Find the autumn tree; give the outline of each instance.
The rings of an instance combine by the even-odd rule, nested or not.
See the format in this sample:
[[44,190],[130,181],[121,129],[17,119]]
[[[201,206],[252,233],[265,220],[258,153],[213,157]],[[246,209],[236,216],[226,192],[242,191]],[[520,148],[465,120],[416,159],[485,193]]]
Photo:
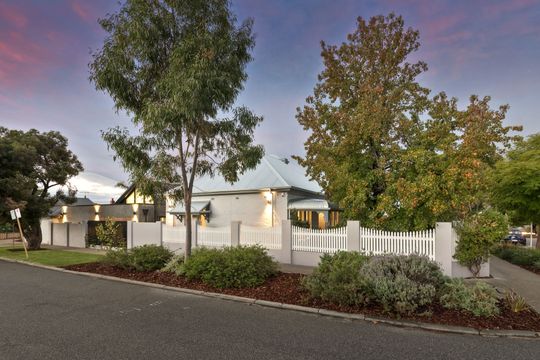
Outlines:
[[240,173],[257,165],[263,154],[263,147],[253,144],[253,131],[262,120],[245,107],[231,108],[247,77],[245,68],[251,57],[250,52],[254,45],[251,18],[238,24],[227,0],[190,1],[182,0],[128,0],[117,13],[100,20],[100,24],[108,34],[101,49],[95,52],[90,66],[91,78],[97,89],[107,92],[114,100],[116,108],[128,112],[140,133],[132,137],[126,129],[114,128],[104,132],[103,137],[113,150],[140,189],[148,195],[162,194],[172,186],[176,186],[170,193],[171,198],[184,203],[186,222],[185,257],[189,257],[191,250],[191,203],[193,187],[198,176],[220,174],[230,182],[236,181]]
[[[540,134],[534,134],[525,141],[518,143],[515,148],[508,152],[507,157],[497,163],[490,177],[491,200],[496,207],[500,210],[508,214],[512,223],[520,225],[526,223],[540,224]],[[540,247],[539,241],[536,245]]]
[[[84,169],[77,158],[68,148],[68,140],[57,131],[43,132],[32,129],[27,132],[0,127],[0,222],[10,221],[9,209],[20,208],[22,212],[21,224],[30,249],[39,249],[42,240],[40,222],[41,218],[46,217],[50,208],[60,200],[69,203],[74,200],[75,191],[69,187],[68,180]],[[67,191],[62,190],[67,186]]]
[[509,134],[512,129],[502,125],[507,107],[491,110],[488,96],[481,99],[473,95],[466,110],[459,110],[455,98],[448,98],[443,92],[430,99],[428,89],[418,84],[417,77],[428,69],[423,61],[409,62],[409,58],[420,47],[418,31],[405,27],[402,17],[392,14],[373,17],[368,21],[359,17],[356,30],[339,46],[328,45],[322,41],[322,56],[324,67],[312,96],[306,98],[306,106],[297,110],[297,120],[310,134],[305,144],[306,156],[298,161],[307,168],[308,174],[320,183],[327,195],[343,208],[347,217],[360,220],[364,225],[392,229],[420,229],[433,226],[436,221],[453,220],[481,206],[485,182],[484,171],[493,165],[513,139]]

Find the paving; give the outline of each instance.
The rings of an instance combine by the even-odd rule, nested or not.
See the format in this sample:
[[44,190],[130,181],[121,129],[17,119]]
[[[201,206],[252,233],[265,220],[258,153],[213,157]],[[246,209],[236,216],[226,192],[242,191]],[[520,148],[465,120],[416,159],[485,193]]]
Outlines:
[[532,306],[536,311],[540,313],[540,275],[534,273],[496,257],[492,256],[490,260],[490,270],[492,277],[491,279],[487,279],[486,281],[499,288],[506,289],[512,289],[520,295],[524,297],[528,304]]
[[540,340],[488,337],[469,335],[446,334],[347,320],[175,292],[156,288],[116,282],[0,261],[0,359],[7,359],[266,359],[411,359],[426,358],[449,359],[537,359],[540,352]]

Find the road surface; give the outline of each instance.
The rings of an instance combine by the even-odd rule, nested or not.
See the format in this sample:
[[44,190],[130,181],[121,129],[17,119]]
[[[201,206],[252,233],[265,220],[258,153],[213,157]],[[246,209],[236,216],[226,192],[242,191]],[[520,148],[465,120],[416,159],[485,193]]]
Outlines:
[[534,340],[455,335],[400,328],[358,321],[351,321],[185,294],[153,288],[64,273],[0,261],[0,359],[269,359],[505,359],[540,359],[540,340]]

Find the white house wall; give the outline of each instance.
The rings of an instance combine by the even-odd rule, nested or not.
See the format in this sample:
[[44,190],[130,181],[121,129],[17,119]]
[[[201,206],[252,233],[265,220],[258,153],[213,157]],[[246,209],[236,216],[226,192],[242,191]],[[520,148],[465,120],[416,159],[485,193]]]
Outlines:
[[[257,193],[237,194],[233,194],[206,196],[194,196],[192,201],[209,201],[211,210],[210,219],[208,226],[215,227],[228,226],[233,221],[239,221],[243,224],[251,226],[269,227],[278,224],[287,219],[287,210],[288,194],[285,192],[274,192],[270,201],[266,198],[264,192]],[[167,225],[180,225],[180,222],[173,216],[167,213]],[[172,208],[173,204],[169,201],[167,206]]]

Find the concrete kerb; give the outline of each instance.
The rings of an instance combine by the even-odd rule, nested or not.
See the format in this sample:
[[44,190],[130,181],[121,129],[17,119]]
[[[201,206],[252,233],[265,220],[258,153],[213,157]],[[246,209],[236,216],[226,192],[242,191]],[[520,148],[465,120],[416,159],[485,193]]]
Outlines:
[[100,279],[119,282],[128,283],[134,285],[150,287],[193,295],[209,297],[261,306],[321,315],[326,316],[345,319],[354,320],[368,321],[375,324],[383,324],[407,328],[413,328],[439,332],[482,336],[538,339],[540,338],[540,332],[513,330],[479,330],[471,328],[418,322],[404,321],[392,319],[379,318],[367,316],[363,314],[354,314],[302,306],[236,296],[168,286],[164,285],[133,280],[98,274],[74,271],[61,268],[0,257],[0,260],[13,263],[17,263],[44,269]]

